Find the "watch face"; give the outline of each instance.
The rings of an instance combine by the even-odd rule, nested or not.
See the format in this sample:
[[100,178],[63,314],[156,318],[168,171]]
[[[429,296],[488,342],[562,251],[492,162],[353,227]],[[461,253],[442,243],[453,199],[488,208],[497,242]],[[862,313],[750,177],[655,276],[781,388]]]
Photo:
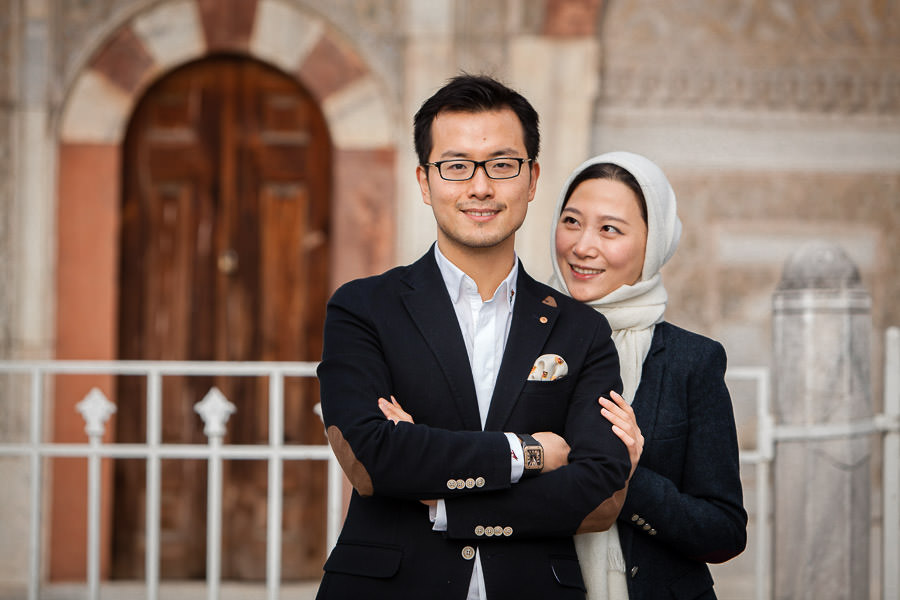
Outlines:
[[542,469],[543,463],[543,449],[538,447],[539,448],[525,448],[525,467],[529,469]]

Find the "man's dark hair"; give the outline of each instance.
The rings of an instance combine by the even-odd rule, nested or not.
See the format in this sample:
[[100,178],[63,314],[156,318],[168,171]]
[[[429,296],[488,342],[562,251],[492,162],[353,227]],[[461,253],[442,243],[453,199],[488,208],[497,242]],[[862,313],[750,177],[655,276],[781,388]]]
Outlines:
[[474,113],[509,108],[516,114],[522,126],[527,158],[536,159],[539,151],[540,141],[538,114],[529,102],[520,94],[491,77],[480,75],[461,74],[455,77],[424,102],[414,117],[414,142],[419,164],[427,164],[433,146],[432,133],[432,125],[436,116],[445,111]]

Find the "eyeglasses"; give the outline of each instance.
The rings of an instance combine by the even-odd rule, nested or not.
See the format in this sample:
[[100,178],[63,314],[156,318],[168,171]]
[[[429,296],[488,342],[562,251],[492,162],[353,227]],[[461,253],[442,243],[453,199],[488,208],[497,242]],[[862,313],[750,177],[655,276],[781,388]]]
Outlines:
[[486,175],[491,179],[498,180],[516,178],[520,173],[522,164],[533,160],[528,158],[503,157],[480,161],[464,159],[453,159],[427,163],[422,166],[433,166],[437,168],[442,179],[449,181],[466,181],[473,177],[478,167],[482,167]]

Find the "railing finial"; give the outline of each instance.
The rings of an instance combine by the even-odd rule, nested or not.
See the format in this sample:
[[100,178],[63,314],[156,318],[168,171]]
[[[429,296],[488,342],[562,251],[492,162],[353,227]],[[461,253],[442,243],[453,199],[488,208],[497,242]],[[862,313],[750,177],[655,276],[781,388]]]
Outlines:
[[88,393],[76,406],[77,410],[80,412],[86,423],[85,431],[89,437],[97,436],[102,437],[105,432],[105,424],[111,415],[117,411],[116,406],[108,400],[104,393],[99,389],[94,386]]
[[224,437],[225,433],[225,425],[231,414],[236,411],[236,406],[229,402],[221,391],[214,385],[200,402],[194,405],[194,409],[200,416],[205,423],[204,434],[208,437]]

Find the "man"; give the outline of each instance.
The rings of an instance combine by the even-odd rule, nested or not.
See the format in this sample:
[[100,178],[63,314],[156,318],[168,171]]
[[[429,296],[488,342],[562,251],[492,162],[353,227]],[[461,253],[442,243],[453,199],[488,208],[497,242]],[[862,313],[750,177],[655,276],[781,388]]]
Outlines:
[[[620,509],[630,468],[628,452],[600,411],[598,396],[621,390],[616,352],[604,317],[529,277],[515,257],[514,239],[537,188],[539,139],[537,114],[525,98],[491,78],[464,75],[454,78],[423,104],[415,118],[417,174],[424,202],[432,207],[438,227],[436,245],[414,264],[344,285],[332,297],[327,310],[323,359],[319,367],[323,415],[330,443],[354,489],[342,533],[324,568],[318,598],[411,598],[500,600],[510,598],[584,598],[584,587],[572,539],[574,532],[608,529]],[[393,396],[415,419],[415,423],[384,417],[393,409],[384,399]]]

